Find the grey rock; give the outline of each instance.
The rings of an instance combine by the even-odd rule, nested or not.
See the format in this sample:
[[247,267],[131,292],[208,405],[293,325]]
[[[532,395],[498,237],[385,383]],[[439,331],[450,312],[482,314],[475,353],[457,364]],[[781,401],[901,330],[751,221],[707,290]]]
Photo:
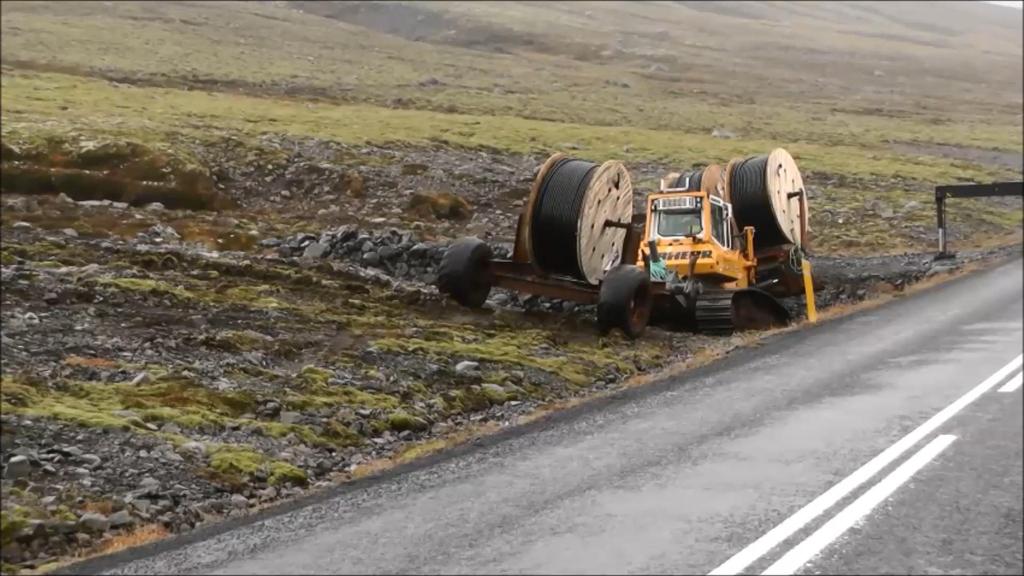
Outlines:
[[270,418],[276,418],[282,409],[281,404],[275,401],[269,401],[261,406],[258,410],[258,415]]
[[363,263],[370,266],[375,266],[379,264],[381,260],[380,255],[376,252],[365,252],[362,257]]
[[118,528],[134,524],[134,520],[128,510],[122,510],[113,514],[108,518],[110,527],[113,528]]
[[151,476],[147,476],[142,479],[139,490],[141,495],[154,495],[160,492],[160,482]]
[[26,325],[39,325],[40,321],[39,317],[33,312],[27,312],[22,318]]
[[23,455],[19,455],[13,457],[8,461],[4,471],[4,478],[10,480],[20,478],[28,475],[31,471],[31,464],[28,458]]
[[179,425],[173,422],[168,422],[161,427],[161,431],[166,433],[173,434],[181,434],[181,429]]
[[181,445],[178,449],[181,453],[197,459],[201,459],[205,456],[206,450],[205,446],[202,442],[192,441],[191,442],[187,442]]
[[87,513],[80,517],[77,524],[79,529],[93,532],[102,533],[109,529],[110,525],[110,521],[105,515],[97,513]]
[[61,230],[61,232],[67,236],[72,237],[78,237],[79,235],[77,231],[75,229],[71,228],[66,228]]
[[162,211],[166,209],[163,203],[158,202],[154,202],[148,204],[144,206],[144,209],[151,211]]
[[100,457],[94,454],[85,454],[78,458],[92,469],[100,465],[102,461]]
[[427,244],[423,243],[419,243],[410,248],[407,254],[411,258],[421,258],[425,256],[429,253],[430,248]]
[[231,504],[236,508],[247,508],[249,504],[249,500],[241,494],[236,494],[231,495]]
[[303,258],[320,258],[325,256],[330,251],[330,245],[328,244],[317,242],[313,242],[306,247],[303,253]]
[[282,411],[279,416],[280,422],[286,424],[296,424],[301,418],[301,413],[289,411]]
[[273,248],[282,245],[282,240],[275,238],[268,238],[260,241],[259,244],[262,247],[269,248]]
[[73,200],[68,196],[62,192],[57,195],[56,200],[58,203],[65,204],[74,204],[74,200]]
[[141,372],[131,381],[131,385],[135,386],[145,384],[150,382],[151,378],[148,372]]
[[399,254],[399,250],[393,246],[383,246],[378,252],[381,259],[386,260],[391,260]]
[[715,138],[730,139],[737,137],[735,133],[721,128],[716,128],[712,130],[711,136]]
[[43,299],[47,304],[52,305],[59,303],[60,300],[57,294],[52,292],[47,292],[49,293],[44,294]]
[[70,470],[70,473],[75,476],[81,478],[90,477],[91,473],[88,469],[80,467],[75,467]]
[[903,206],[901,212],[905,213],[920,209],[921,203],[917,201],[909,201]]
[[29,229],[33,228],[33,225],[27,222],[22,221],[18,221],[13,224],[12,227],[16,229]]
[[469,374],[477,372],[479,368],[479,363],[467,360],[460,362],[455,366],[455,370],[456,374],[461,375]]

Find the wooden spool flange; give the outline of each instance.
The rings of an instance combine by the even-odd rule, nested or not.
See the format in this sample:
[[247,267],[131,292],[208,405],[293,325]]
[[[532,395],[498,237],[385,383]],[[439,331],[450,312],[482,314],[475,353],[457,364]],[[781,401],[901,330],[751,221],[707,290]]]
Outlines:
[[632,217],[633,191],[630,176],[624,165],[617,161],[607,161],[598,167],[592,178],[581,207],[577,237],[578,243],[577,252],[580,269],[588,283],[596,285],[603,279],[605,272],[619,263],[626,234],[626,228],[607,226],[607,222],[629,225]]
[[[773,217],[780,232],[790,243],[805,246],[806,238],[801,237],[802,231],[807,230],[806,222],[809,218],[809,206],[805,211],[801,221],[800,202],[799,196],[789,197],[790,192],[798,192],[804,189],[802,178],[793,157],[784,149],[778,148],[769,153],[765,171],[765,189]],[[731,187],[730,178],[736,165],[746,158],[733,158],[726,166],[723,176],[725,199],[731,203]]]
[[765,186],[771,200],[772,208],[781,231],[793,244],[802,245],[804,240],[801,235],[806,228],[806,222],[809,218],[809,207],[805,206],[801,221],[800,197],[796,196],[790,197],[791,192],[803,192],[804,188],[802,177],[793,158],[785,149],[777,148],[769,154],[766,169]]
[[[619,263],[627,229],[605,225],[607,221],[629,225],[632,217],[633,191],[629,173],[620,161],[607,161],[596,169],[592,176],[582,202],[578,221],[576,257],[585,282],[596,285],[603,279],[606,271]],[[555,164],[568,156],[557,152],[547,159],[538,171],[530,190],[530,194],[523,213],[524,223],[521,229],[522,243],[536,272],[541,275],[547,274],[537,266],[536,251],[544,249],[565,249],[561,247],[541,247],[533,245],[531,231],[533,212],[545,177]]]

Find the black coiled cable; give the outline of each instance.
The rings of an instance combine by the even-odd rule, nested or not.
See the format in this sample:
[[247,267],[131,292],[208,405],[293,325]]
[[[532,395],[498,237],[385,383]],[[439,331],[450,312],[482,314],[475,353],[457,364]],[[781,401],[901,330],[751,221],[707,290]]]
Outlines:
[[701,189],[702,177],[705,170],[706,169],[702,168],[691,173],[689,180],[688,191],[698,191]]
[[568,158],[564,158],[555,163],[545,176],[538,191],[531,218],[531,240],[536,264],[548,274],[563,275],[585,280],[585,276],[580,267],[577,251],[580,210],[592,177],[598,167],[595,163]]
[[684,188],[690,191],[696,191],[700,190],[701,180],[704,169],[702,168],[691,172],[684,172],[679,175],[674,183],[673,188]]
[[755,244],[760,248],[785,244],[789,242],[780,228],[773,209],[770,196],[766,188],[766,172],[768,156],[751,156],[735,164],[729,177],[731,201],[736,222],[740,230],[747,226],[752,226],[755,230]]

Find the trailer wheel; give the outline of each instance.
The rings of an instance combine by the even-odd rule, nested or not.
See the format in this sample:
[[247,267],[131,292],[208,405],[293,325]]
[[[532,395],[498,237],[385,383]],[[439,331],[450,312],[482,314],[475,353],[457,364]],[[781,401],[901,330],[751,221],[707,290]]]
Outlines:
[[601,284],[597,309],[598,326],[602,334],[619,327],[628,338],[637,338],[642,334],[648,323],[653,301],[649,275],[647,271],[635,265],[623,264],[609,271]]
[[461,305],[470,308],[481,308],[485,302],[492,286],[489,268],[492,252],[487,244],[475,237],[458,239],[446,251],[439,268],[437,280],[438,291],[448,294]]

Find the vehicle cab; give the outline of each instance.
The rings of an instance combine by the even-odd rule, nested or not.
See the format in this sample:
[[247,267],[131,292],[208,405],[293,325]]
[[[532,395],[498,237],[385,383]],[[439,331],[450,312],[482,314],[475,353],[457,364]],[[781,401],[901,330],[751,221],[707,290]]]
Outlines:
[[684,187],[669,187],[668,182],[677,183],[675,178],[662,179],[659,192],[647,196],[646,221],[639,264],[642,265],[649,252],[648,243],[653,242],[660,260],[681,278],[690,275],[690,258],[695,258],[693,273],[725,286],[745,287],[749,281],[751,264],[745,261],[739,249],[733,246],[739,242],[731,233],[732,207],[720,197],[703,191],[692,191]]

